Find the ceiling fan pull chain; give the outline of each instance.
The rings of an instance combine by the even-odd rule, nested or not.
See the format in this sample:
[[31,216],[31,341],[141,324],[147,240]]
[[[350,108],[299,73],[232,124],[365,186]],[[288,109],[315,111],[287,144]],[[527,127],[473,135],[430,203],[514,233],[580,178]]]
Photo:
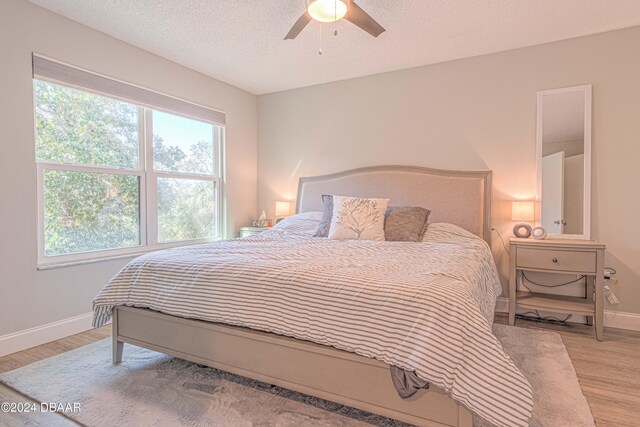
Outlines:
[[321,55],[323,54],[322,47],[322,24],[321,22],[319,26],[320,36],[320,43],[319,47],[318,54]]

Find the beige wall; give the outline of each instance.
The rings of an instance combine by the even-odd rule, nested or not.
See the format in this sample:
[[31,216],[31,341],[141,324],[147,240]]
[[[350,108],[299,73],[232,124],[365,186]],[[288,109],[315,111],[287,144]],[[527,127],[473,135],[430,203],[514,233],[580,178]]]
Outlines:
[[544,142],[543,145],[542,155],[543,157],[563,151],[565,152],[565,157],[570,157],[575,156],[580,154],[584,154],[584,139],[579,139],[581,140],[564,141],[548,142]]
[[34,147],[31,66],[31,53],[36,52],[78,66],[187,100],[224,110],[227,114],[226,145],[228,222],[227,232],[232,235],[239,227],[249,223],[256,211],[257,101],[255,96],[144,51],[21,0],[1,0],[0,5],[0,142],[2,149],[0,160],[0,336],[90,312],[92,298],[128,260],[110,261],[44,271],[36,271],[36,171]]
[[[640,76],[640,27],[625,30],[467,59],[289,91],[259,97],[258,158],[258,208],[273,213],[273,201],[295,197],[298,176],[324,174],[356,167],[380,164],[402,164],[455,169],[490,169],[494,171],[493,206],[493,224],[506,236],[511,234],[510,199],[535,196],[535,157],[536,91],[585,84],[593,84],[593,135],[592,236],[608,245],[606,264],[617,269],[620,283],[614,290],[622,300],[619,310],[640,313],[640,228],[636,225],[640,204]],[[494,237],[493,250],[505,286],[508,260],[498,239]]]

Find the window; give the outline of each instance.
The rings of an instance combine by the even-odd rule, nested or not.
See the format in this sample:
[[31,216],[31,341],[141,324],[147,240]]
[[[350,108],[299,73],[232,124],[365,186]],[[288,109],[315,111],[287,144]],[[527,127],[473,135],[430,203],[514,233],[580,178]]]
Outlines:
[[162,243],[205,238],[218,236],[216,217],[217,196],[219,184],[217,166],[219,156],[217,152],[218,141],[212,125],[157,111],[148,111],[147,116],[151,123],[152,144],[149,150],[152,154],[149,169],[153,169],[157,215],[157,241]]
[[43,266],[134,253],[149,249],[205,241],[222,237],[221,183],[223,128],[220,124],[195,119],[115,97],[107,96],[63,82],[42,79],[38,76],[34,80],[35,137],[38,178],[39,225],[39,264]]

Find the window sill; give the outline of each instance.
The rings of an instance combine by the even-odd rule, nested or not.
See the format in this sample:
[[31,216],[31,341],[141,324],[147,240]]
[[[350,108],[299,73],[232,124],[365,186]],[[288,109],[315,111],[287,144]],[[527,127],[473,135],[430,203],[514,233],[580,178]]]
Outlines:
[[42,271],[61,268],[111,261],[128,258],[134,258],[152,252],[178,247],[209,243],[224,240],[221,238],[214,238],[210,239],[201,239],[161,244],[145,247],[141,247],[137,250],[101,256],[99,255],[90,258],[70,260],[55,260],[39,261],[37,267],[37,271]]

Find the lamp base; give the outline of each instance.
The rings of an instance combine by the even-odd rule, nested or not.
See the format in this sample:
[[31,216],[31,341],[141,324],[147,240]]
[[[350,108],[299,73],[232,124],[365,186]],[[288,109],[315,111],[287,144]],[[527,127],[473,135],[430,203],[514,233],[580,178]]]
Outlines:
[[532,233],[532,229],[530,225],[526,223],[519,223],[514,226],[513,231],[514,235],[519,238],[528,238],[530,237]]

